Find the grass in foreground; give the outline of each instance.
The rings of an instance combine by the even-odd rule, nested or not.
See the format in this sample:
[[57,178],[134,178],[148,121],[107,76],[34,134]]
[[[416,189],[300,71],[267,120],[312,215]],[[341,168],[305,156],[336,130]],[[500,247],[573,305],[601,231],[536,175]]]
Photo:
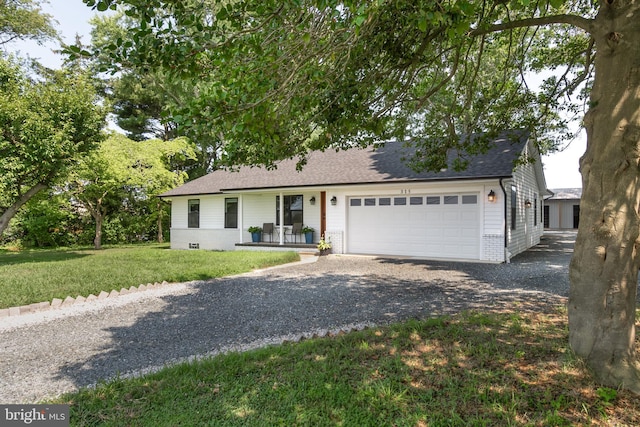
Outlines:
[[233,353],[198,362],[176,366],[145,377],[103,383],[96,388],[64,396],[56,402],[71,404],[71,424],[81,426],[170,426],[185,425],[244,426],[298,425],[389,426],[458,426],[481,425],[553,426],[576,425],[638,425],[640,421],[640,398],[629,393],[597,386],[567,350],[566,314],[498,313],[471,312],[455,316],[408,322],[387,327],[281,345],[244,353]]
[[266,252],[232,251],[226,252],[169,250],[167,245],[145,245],[117,247],[100,250],[36,250],[16,252],[0,251],[0,308],[25,305],[60,298],[97,295],[102,291],[108,292],[142,284],[166,281],[178,282],[213,278],[246,272],[260,268],[299,260],[298,254],[291,252]]

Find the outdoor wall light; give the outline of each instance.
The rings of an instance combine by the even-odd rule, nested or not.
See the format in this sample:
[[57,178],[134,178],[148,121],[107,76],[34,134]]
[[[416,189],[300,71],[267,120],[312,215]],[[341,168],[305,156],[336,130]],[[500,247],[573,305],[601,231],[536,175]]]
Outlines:
[[311,205],[315,205],[316,200],[315,197],[316,196],[312,196],[309,201]]
[[488,192],[488,201],[492,203],[494,203],[497,199],[496,194],[493,190],[490,190],[489,194]]
[[532,204],[530,200],[526,199],[524,204],[525,206],[525,208],[531,208]]
[[334,205],[334,207],[337,203],[337,198],[338,197],[334,196],[330,199],[331,205]]

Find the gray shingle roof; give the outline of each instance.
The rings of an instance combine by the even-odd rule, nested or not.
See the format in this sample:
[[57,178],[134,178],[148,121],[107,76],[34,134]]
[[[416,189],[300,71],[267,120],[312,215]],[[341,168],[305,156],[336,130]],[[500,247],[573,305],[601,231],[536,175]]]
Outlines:
[[[475,156],[464,171],[456,171],[450,168],[439,172],[415,172],[406,165],[403,159],[411,156],[413,149],[397,142],[390,142],[376,149],[371,148],[363,149],[356,148],[343,151],[328,150],[324,152],[313,152],[309,154],[307,163],[300,172],[296,170],[296,160],[285,160],[277,164],[277,169],[271,171],[261,167],[243,167],[236,171],[218,170],[164,193],[160,197],[203,194],[213,194],[254,189],[269,189],[295,187],[404,182],[455,180],[512,177],[515,162],[523,151],[529,137],[529,131],[512,131],[506,136],[499,137],[492,142],[493,147],[483,154]],[[450,154],[450,165],[455,155]]]
[[548,200],[576,200],[581,199],[582,192],[582,188],[559,188],[549,190],[555,194]]

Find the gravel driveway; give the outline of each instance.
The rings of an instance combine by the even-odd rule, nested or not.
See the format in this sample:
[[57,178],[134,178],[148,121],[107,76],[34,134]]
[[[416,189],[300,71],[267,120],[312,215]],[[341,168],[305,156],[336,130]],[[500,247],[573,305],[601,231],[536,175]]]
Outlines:
[[540,245],[514,258],[510,264],[480,264],[428,261],[398,258],[380,258],[332,255],[311,263],[300,263],[228,278],[171,285],[156,289],[50,311],[0,320],[0,403],[30,403],[119,375],[128,375],[151,371],[168,364],[231,350],[241,350],[308,336],[378,325],[410,318],[421,318],[468,309],[497,309],[517,305],[519,309],[543,310],[565,303],[568,292],[568,265],[576,233],[547,233]]

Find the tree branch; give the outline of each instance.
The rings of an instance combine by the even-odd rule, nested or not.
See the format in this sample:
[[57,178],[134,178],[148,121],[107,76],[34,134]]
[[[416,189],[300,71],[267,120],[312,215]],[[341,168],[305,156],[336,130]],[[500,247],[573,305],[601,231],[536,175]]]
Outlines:
[[574,15],[564,14],[535,18],[530,18],[491,25],[485,28],[480,28],[470,31],[469,35],[475,37],[505,30],[528,27],[543,26],[557,24],[566,24],[575,26],[582,29],[588,33],[593,33],[593,20]]

